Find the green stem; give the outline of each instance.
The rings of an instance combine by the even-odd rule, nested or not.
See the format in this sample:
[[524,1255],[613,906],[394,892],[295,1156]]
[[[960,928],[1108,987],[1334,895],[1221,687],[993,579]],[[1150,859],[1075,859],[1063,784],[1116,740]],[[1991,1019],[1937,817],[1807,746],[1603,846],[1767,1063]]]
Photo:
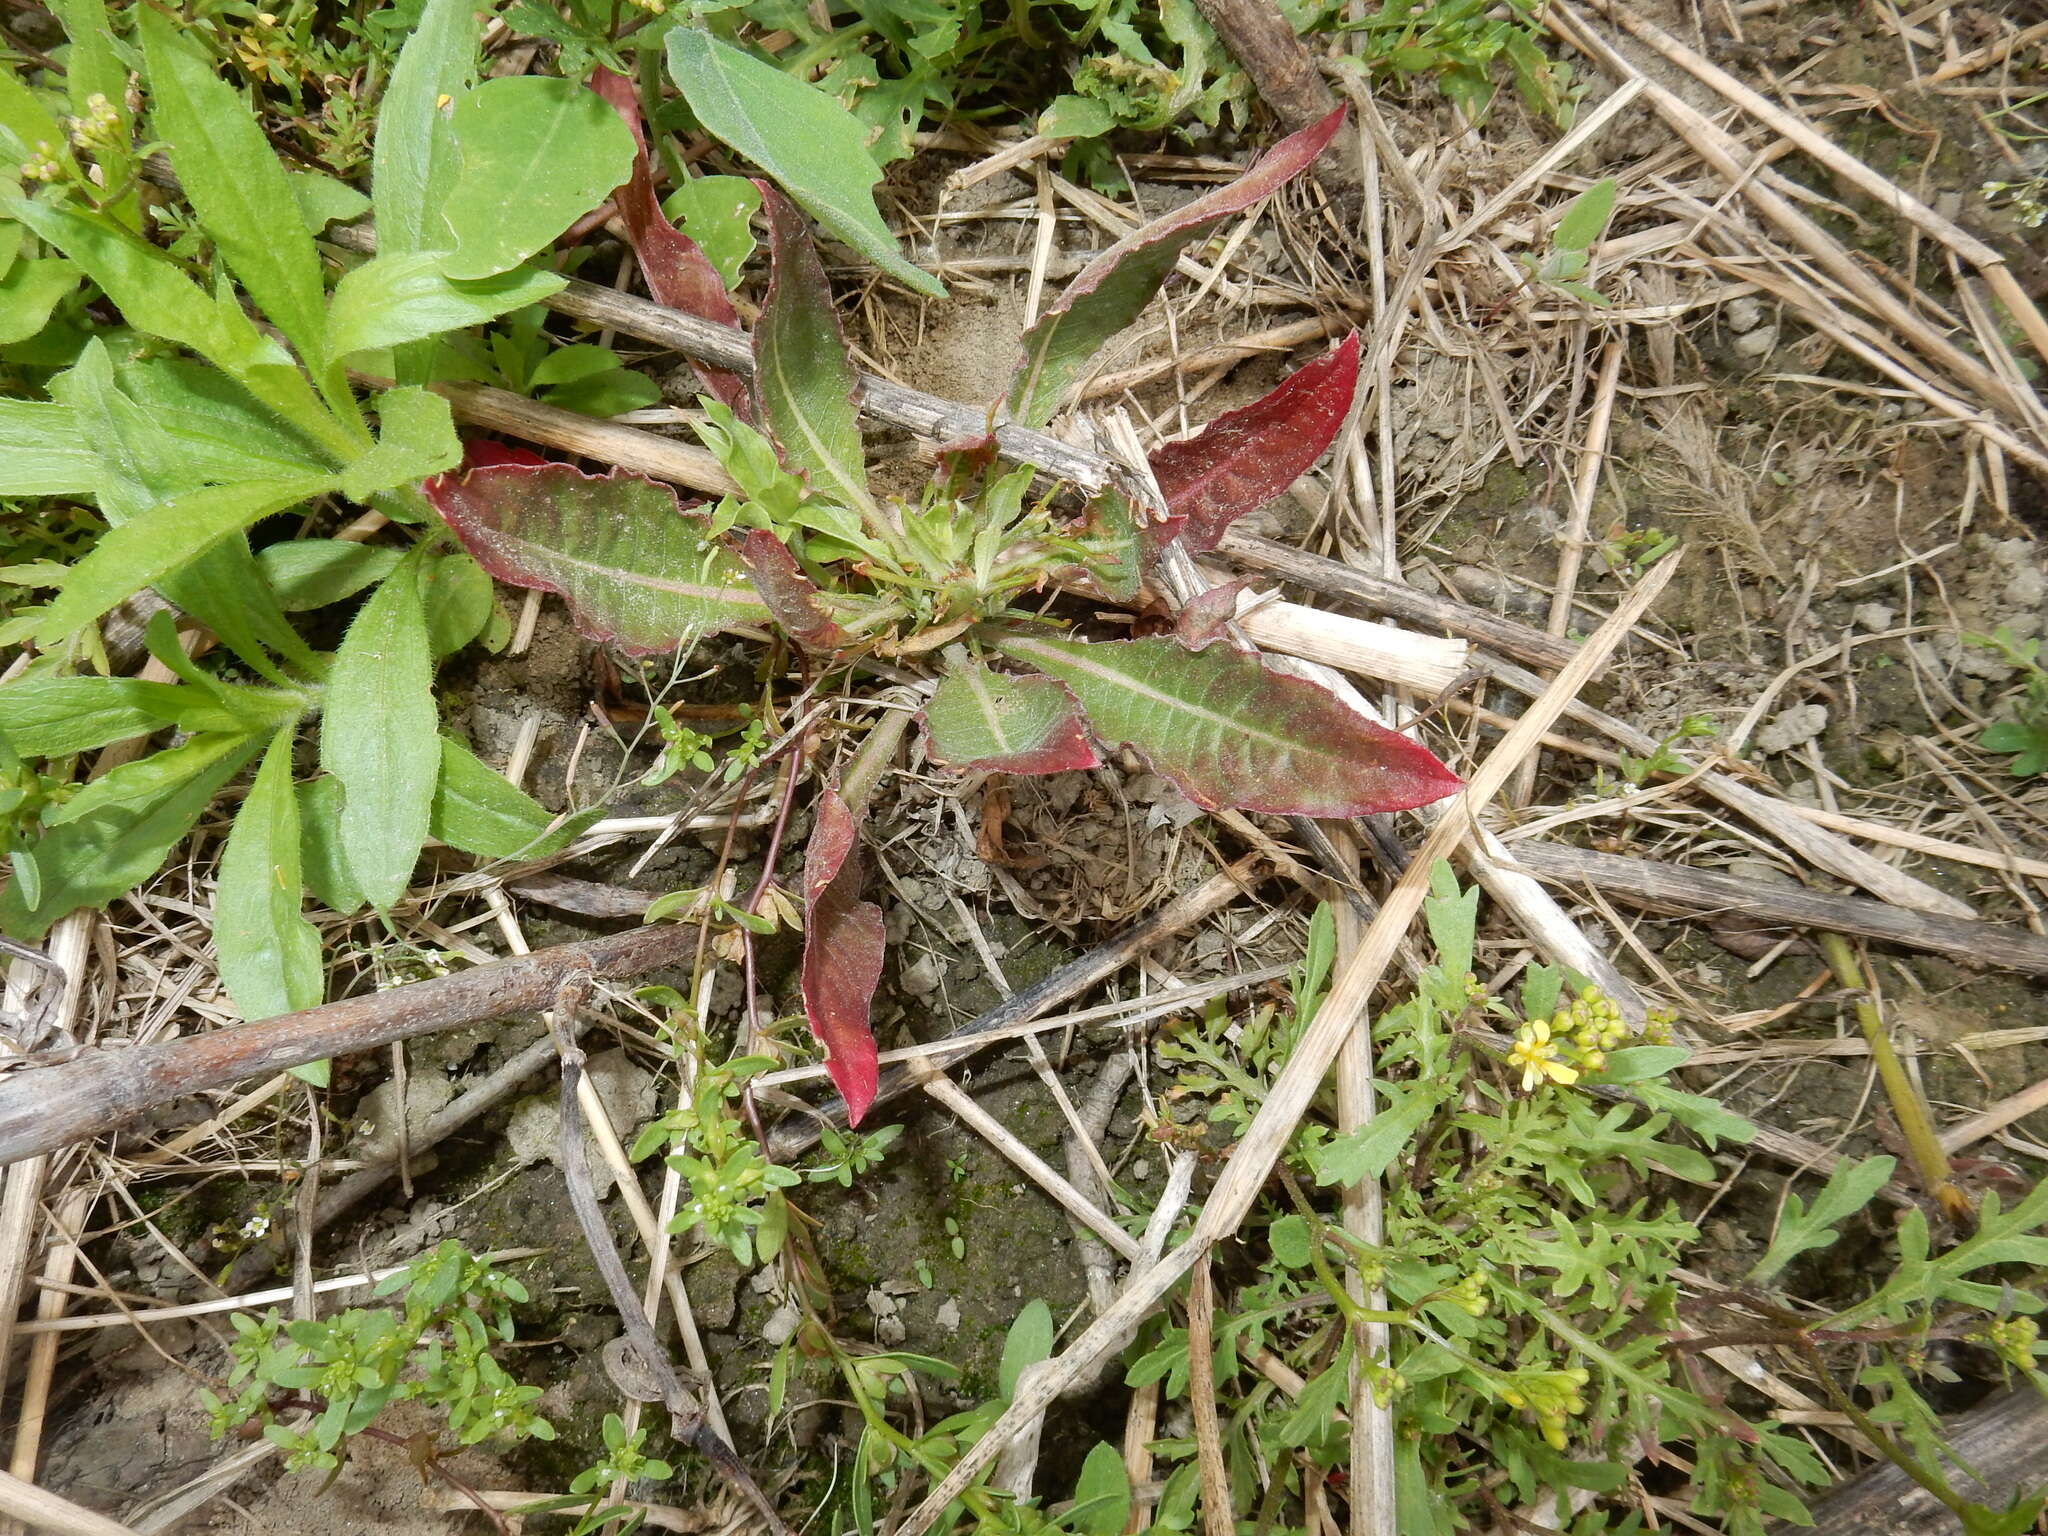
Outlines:
[[1846,938],[1837,933],[1823,932],[1816,935],[1820,951],[1841,986],[1857,994],[1854,1009],[1918,1179],[1952,1218],[1968,1216],[1972,1208],[1968,1199],[1952,1180],[1948,1158],[1935,1132],[1925,1101],[1911,1080],[1891,1040],[1864,973]]

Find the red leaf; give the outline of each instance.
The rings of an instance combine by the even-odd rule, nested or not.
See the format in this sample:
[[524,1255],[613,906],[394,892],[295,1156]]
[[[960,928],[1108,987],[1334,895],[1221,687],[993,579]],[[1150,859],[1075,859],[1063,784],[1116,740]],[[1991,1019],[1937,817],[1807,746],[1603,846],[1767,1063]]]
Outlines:
[[1365,718],[1316,683],[1269,669],[1260,658],[1222,645],[1193,653],[1166,636],[1094,644],[1013,630],[993,638],[994,647],[1065,682],[1079,700],[1095,735],[1107,745],[1128,744],[1198,805],[1320,817],[1345,817],[1413,808],[1442,798],[1460,788],[1460,780],[1424,747]]
[[[662,211],[655,191],[636,89],[626,78],[601,68],[592,76],[591,85],[618,112],[632,131],[637,146],[630,180],[613,194],[620,218],[654,299],[665,306],[702,319],[737,327],[740,321],[719,273],[695,242],[675,228]],[[692,363],[707,391],[745,418],[749,415],[748,388],[738,376],[700,362]]]
[[777,625],[808,650],[829,650],[843,643],[845,636],[822,603],[818,587],[807,576],[787,547],[768,530],[752,529],[741,543],[739,554],[751,580]]
[[1199,652],[1209,645],[1229,638],[1227,631],[1236,614],[1238,598],[1248,583],[1243,580],[1234,580],[1209,588],[1182,606],[1176,618],[1174,637],[1190,652]]
[[879,906],[859,899],[858,821],[833,788],[826,788],[818,804],[815,823],[806,852],[804,876],[806,920],[800,982],[809,1026],[826,1053],[826,1070],[848,1105],[849,1124],[857,1125],[873,1101],[878,1085],[877,1049],[870,1027],[871,999],[880,979],[884,946],[884,917]]
[[[491,439],[473,438],[464,443],[463,473],[475,469],[508,465],[537,466],[550,462],[541,455],[524,446]],[[446,477],[438,476],[428,482],[429,486]]]
[[595,477],[562,463],[501,463],[427,481],[424,494],[470,552],[496,580],[563,595],[580,633],[642,655],[670,651],[692,636],[738,624],[756,624],[768,614],[748,582],[738,559],[710,536],[708,520],[683,508],[670,487],[621,470]]
[[1211,421],[1192,436],[1160,446],[1148,460],[1171,514],[1187,519],[1180,538],[1188,552],[1198,554],[1215,548],[1232,521],[1278,497],[1328,449],[1350,412],[1358,377],[1360,340],[1354,331],[1337,349],[1297,369],[1259,401]]
[[1228,218],[1241,213],[1305,171],[1328,146],[1343,121],[1346,108],[1340,109],[1275,145],[1238,179],[1136,230],[1090,262],[1024,336],[1024,354],[1006,398],[1011,415],[1024,426],[1044,426],[1112,337],[1136,320],[1184,250]]

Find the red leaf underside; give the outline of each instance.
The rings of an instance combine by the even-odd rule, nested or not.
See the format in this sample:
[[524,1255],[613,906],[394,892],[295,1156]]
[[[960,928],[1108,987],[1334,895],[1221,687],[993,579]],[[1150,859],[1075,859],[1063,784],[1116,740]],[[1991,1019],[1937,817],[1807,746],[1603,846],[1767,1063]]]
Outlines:
[[1242,213],[1305,171],[1328,146],[1343,122],[1346,109],[1340,109],[1275,145],[1236,180],[1144,226],[1092,260],[1024,336],[1024,352],[1005,401],[1015,419],[1028,426],[1044,426],[1111,338],[1135,320],[1171,271],[1181,252],[1232,216]]
[[1259,401],[1215,419],[1188,438],[1162,445],[1148,459],[1170,514],[1187,519],[1180,539],[1191,554],[1214,549],[1232,522],[1281,495],[1325,453],[1349,414],[1357,384],[1360,342],[1355,331],[1335,350],[1297,369]]
[[878,905],[859,899],[858,820],[833,788],[826,788],[819,802],[805,862],[806,923],[800,986],[811,1031],[826,1053],[826,1070],[848,1106],[849,1124],[858,1125],[873,1101],[878,1087],[878,1055],[870,1024],[871,1002],[881,974],[884,946],[884,917]]
[[962,771],[1000,771],[1033,776],[1098,766],[1100,758],[1087,736],[1077,699],[1065,685],[1045,675],[1004,675],[977,661],[948,669],[924,714],[929,754],[938,763]]
[[[668,221],[656,195],[637,93],[631,81],[600,67],[592,76],[591,85],[626,121],[636,143],[631,178],[613,194],[620,218],[653,298],[670,309],[735,328],[741,323],[719,273],[697,244]],[[749,413],[747,385],[736,375],[693,360],[692,366],[708,392],[744,417]]]
[[493,465],[429,481],[427,498],[474,557],[498,581],[561,594],[580,633],[637,654],[664,653],[705,632],[766,620],[768,610],[750,586],[737,558],[709,537],[708,521],[684,509],[668,486],[620,470],[594,477],[564,463]]
[[808,650],[828,650],[844,642],[845,635],[824,607],[818,587],[807,576],[787,547],[768,530],[752,529],[741,543],[739,554],[754,587],[779,627]]
[[1091,643],[1012,633],[995,642],[1002,651],[1065,682],[1079,700],[1095,735],[1107,744],[1129,744],[1198,805],[1320,817],[1345,817],[1413,808],[1443,798],[1460,788],[1460,780],[1425,748],[1366,719],[1316,683],[1271,670],[1256,657],[1219,644],[1193,653],[1167,637]]
[[1192,652],[1198,652],[1217,642],[1228,638],[1227,630],[1236,615],[1238,600],[1247,585],[1244,580],[1233,580],[1208,589],[1183,605],[1176,617],[1174,634],[1179,643]]

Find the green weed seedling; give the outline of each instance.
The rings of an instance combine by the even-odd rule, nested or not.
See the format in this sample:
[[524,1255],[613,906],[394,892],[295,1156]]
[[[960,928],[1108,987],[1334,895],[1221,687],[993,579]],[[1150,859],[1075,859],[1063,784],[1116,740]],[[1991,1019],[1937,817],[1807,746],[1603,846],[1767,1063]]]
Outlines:
[[1539,259],[1526,253],[1517,257],[1532,283],[1570,296],[1599,308],[1608,308],[1611,302],[1585,279],[1589,269],[1591,247],[1604,235],[1615,205],[1618,185],[1613,178],[1604,178],[1577,194],[1565,207],[1551,233],[1548,252]]
[[1538,43],[1543,34],[1537,0],[1509,0],[1505,7],[1486,0],[1388,0],[1370,14],[1336,21],[1332,30],[1354,34],[1360,41],[1360,54],[1339,61],[1383,79],[1431,78],[1471,124],[1482,123],[1491,111],[1503,68],[1528,110],[1561,128],[1569,128],[1582,87],[1575,87],[1570,65],[1547,57]]
[[1998,652],[2024,675],[2022,690],[2013,703],[2013,714],[1988,726],[1979,737],[1978,745],[1987,752],[2012,755],[2007,771],[2015,777],[2032,777],[2048,771],[2048,670],[2039,665],[2040,640],[2017,640],[2008,628],[2002,627],[1990,634],[1965,634],[1965,642]]
[[[287,1468],[337,1470],[359,1436],[398,1440],[375,1430],[376,1420],[394,1403],[417,1402],[443,1421],[455,1447],[473,1446],[491,1437],[552,1439],[555,1431],[532,1407],[543,1391],[514,1381],[491,1350],[514,1339],[511,1307],[528,1299],[521,1282],[450,1241],[377,1283],[377,1296],[401,1295],[396,1306],[349,1309],[322,1320],[285,1322],[274,1309],[261,1317],[234,1313],[228,1398],[201,1392],[216,1439],[252,1424],[283,1451]],[[415,1448],[423,1474],[433,1470],[444,1449],[437,1443]],[[314,1415],[306,1424],[294,1422],[302,1411]]]
[[[1982,1229],[1941,1247],[1917,1209],[1896,1231],[1896,1261],[1859,1302],[1826,1315],[1779,1288],[1800,1254],[1833,1243],[1845,1223],[1865,1221],[1892,1159],[1846,1166],[1808,1205],[1793,1195],[1770,1248],[1741,1289],[1682,1301],[1674,1273],[1699,1242],[1681,1191],[1718,1180],[1709,1152],[1755,1134],[1748,1122],[1671,1082],[1688,1055],[1660,1019],[1632,1029],[1597,991],[1543,966],[1529,968],[1513,1001],[1487,994],[1470,975],[1478,897],[1439,869],[1425,915],[1438,955],[1411,996],[1375,1022],[1378,1113],[1366,1127],[1340,1134],[1321,1113],[1305,1120],[1283,1164],[1285,1197],[1267,1206],[1249,1272],[1214,1324],[1214,1369],[1237,1518],[1276,1532],[1299,1530],[1308,1469],[1340,1470],[1351,1452],[1339,1421],[1354,1366],[1394,1416],[1401,1530],[1432,1535],[1493,1524],[1514,1509],[1589,1535],[1626,1516],[1645,1457],[1685,1483],[1673,1496],[1735,1536],[1758,1536],[1769,1520],[1805,1520],[1801,1489],[1827,1481],[1827,1469],[1800,1435],[1770,1418],[1745,1417],[1694,1369],[1700,1351],[1757,1334],[1752,1306],[1765,1308],[1771,1340],[1802,1355],[1832,1402],[1975,1530],[2020,1530],[2019,1512],[1982,1510],[1951,1491],[1943,1475],[1938,1420],[1923,1396],[1933,1338],[1969,1339],[2004,1369],[2048,1387],[2034,1320],[2048,1247],[2048,1189],[2004,1209],[1990,1202]],[[1215,1014],[1159,1048],[1180,1069],[1167,1100],[1177,1118],[1241,1132],[1315,1007],[1332,949],[1328,914],[1318,913],[1289,1006],[1236,1022]],[[1143,1333],[1126,1381],[1160,1384],[1169,1404],[1188,1393],[1187,1331],[1164,1318]],[[1168,1468],[1154,1527],[1192,1530],[1199,1487],[1191,1439],[1154,1445]],[[1368,1248],[1325,1213],[1329,1192],[1368,1179],[1384,1187],[1385,1242]],[[1347,1266],[1386,1302],[1361,1306],[1344,1280]],[[1274,1386],[1274,1359],[1306,1383],[1292,1398]],[[1390,1330],[1384,1356],[1366,1350],[1367,1324]],[[1594,1493],[1593,1507],[1571,1514],[1571,1490]]]

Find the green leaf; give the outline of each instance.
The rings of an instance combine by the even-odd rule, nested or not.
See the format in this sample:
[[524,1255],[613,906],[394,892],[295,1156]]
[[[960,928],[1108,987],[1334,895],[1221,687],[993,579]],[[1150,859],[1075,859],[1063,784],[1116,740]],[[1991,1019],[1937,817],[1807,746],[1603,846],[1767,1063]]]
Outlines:
[[[461,96],[474,73],[481,20],[494,6],[470,0],[427,0],[416,27],[404,44],[380,104],[372,161],[372,188],[380,254],[398,256],[447,248],[450,237],[440,213],[458,175],[459,159],[444,103]],[[425,383],[430,376],[430,348],[408,344],[393,359],[399,384]]]
[[16,260],[0,278],[0,346],[12,345],[30,339],[43,329],[56,305],[78,288],[82,273],[72,262],[58,258]]
[[865,148],[865,131],[835,98],[700,29],[679,26],[667,35],[669,73],[706,130],[763,169],[826,230],[917,292],[944,297],[944,285],[906,260],[877,211],[871,190],[882,171]]
[[428,616],[429,641],[436,659],[444,658],[461,649],[485,630],[495,609],[495,586],[489,574],[466,552],[459,550],[431,557],[421,574],[423,596]]
[[1438,965],[1455,981],[1470,973],[1475,940],[1479,890],[1477,886],[1461,892],[1456,875],[1447,862],[1439,861],[1431,870],[1431,896],[1423,904],[1426,923],[1438,954]]
[[1166,637],[1087,643],[1000,631],[989,638],[994,647],[1059,679],[1077,695],[1097,736],[1108,744],[1131,744],[1198,805],[1324,817],[1360,815],[1424,805],[1456,791],[1459,781],[1424,748],[1367,720],[1314,683],[1267,669],[1259,659],[1220,643],[1192,653]]
[[243,1020],[253,1021],[317,1005],[325,993],[319,933],[303,914],[302,852],[298,802],[293,785],[294,726],[286,726],[275,734],[227,839],[220,861],[214,911],[214,935],[221,979]]
[[755,360],[754,395],[757,415],[790,468],[805,473],[813,489],[856,510],[871,508],[855,403],[859,380],[844,345],[824,271],[803,221],[789,201],[764,182],[772,256],[772,277],[752,339]]
[[1614,208],[1618,190],[1618,181],[1610,177],[1593,183],[1568,203],[1552,233],[1551,244],[1554,249],[1584,252],[1603,235]]
[[1027,1367],[1050,1358],[1056,1333],[1049,1305],[1043,1299],[1034,1299],[1023,1308],[1013,1322],[1006,1336],[999,1369],[998,1395],[1007,1401],[1013,1397],[1021,1374]]
[[328,539],[299,539],[269,545],[255,556],[257,566],[286,613],[304,612],[336,603],[387,577],[402,559],[402,552],[394,547]]
[[489,859],[541,858],[560,850],[603,812],[594,809],[565,818],[556,817],[455,740],[445,736],[440,741],[440,771],[432,807],[431,832],[441,843]]
[[340,821],[343,796],[340,781],[329,774],[298,784],[297,789],[301,835],[301,858],[305,882],[320,903],[338,914],[349,915],[363,906],[365,900],[342,854]]
[[[23,198],[10,190],[0,189],[0,213],[20,221],[76,263],[104,292],[130,326],[191,349],[242,380],[299,377],[286,351],[254,327],[231,300],[225,304],[193,282],[173,260],[128,232],[76,210]],[[300,380],[304,399],[311,396]]]
[[0,687],[0,736],[21,756],[49,758],[92,750],[116,741],[153,732],[168,724],[185,723],[188,729],[201,728],[187,723],[184,706],[191,691],[168,684],[127,678],[29,676]]
[[375,446],[348,465],[340,476],[342,491],[352,499],[363,502],[377,491],[414,484],[458,464],[463,453],[447,400],[422,386],[402,386],[379,393],[374,400],[380,431]]
[[1305,1446],[1330,1431],[1337,1409],[1344,1399],[1349,1383],[1350,1349],[1348,1343],[1329,1367],[1307,1382],[1296,1397],[1293,1407],[1280,1421],[1273,1433],[1279,1445],[1287,1447]]
[[1274,146],[1240,178],[1140,228],[1091,261],[1024,336],[1024,356],[1008,392],[1007,406],[1014,419],[1028,426],[1044,426],[1112,338],[1137,319],[1187,247],[1305,171],[1330,143],[1342,121],[1342,109]]
[[33,906],[16,884],[0,891],[0,930],[21,941],[39,940],[59,918],[82,907],[103,905],[153,874],[171,849],[188,833],[221,787],[252,757],[261,742],[246,736],[199,736],[178,747],[124,764],[87,788],[99,790],[87,814],[47,831],[32,849],[43,878]]
[[177,23],[152,6],[136,9],[156,133],[166,142],[172,166],[205,231],[255,303],[309,363],[318,366],[327,360],[324,292],[320,262],[285,171],[242,95],[216,76],[211,61],[178,35]]
[[1093,767],[1101,760],[1085,735],[1085,725],[1073,692],[1052,677],[1000,674],[963,653],[947,655],[948,667],[924,714],[931,758],[958,771],[1003,771],[1027,774],[1041,774]]
[[1892,1175],[1897,1161],[1887,1155],[1856,1161],[1844,1160],[1835,1168],[1809,1208],[1798,1196],[1789,1193],[1768,1250],[1745,1278],[1760,1285],[1772,1281],[1798,1254],[1833,1244],[1839,1224],[1867,1206]]
[[1275,1259],[1290,1269],[1306,1268],[1311,1262],[1313,1240],[1306,1220],[1298,1214],[1290,1213],[1272,1221],[1267,1231],[1268,1245]]
[[1319,1185],[1353,1185],[1377,1180],[1395,1160],[1421,1126],[1429,1120],[1443,1099],[1429,1087],[1402,1089],[1379,1084],[1381,1090],[1391,1102],[1366,1123],[1324,1144],[1311,1156]]
[[506,271],[547,246],[630,176],[634,152],[632,132],[602,97],[573,81],[538,75],[486,80],[457,100],[450,126],[460,154],[460,172],[440,210],[456,244],[442,271],[450,278],[481,279]]
[[331,175],[315,170],[294,168],[287,171],[288,183],[308,233],[318,236],[330,223],[351,222],[368,212],[372,206],[369,198],[352,186]]
[[637,654],[667,652],[706,632],[733,625],[766,622],[768,611],[746,581],[738,561],[709,535],[709,524],[701,515],[684,510],[670,488],[622,471],[591,477],[566,464],[492,466],[434,480],[428,488],[429,500],[479,562],[497,579],[518,586],[562,593],[580,631],[591,638],[610,640]]
[[38,643],[46,648],[56,645],[139,590],[156,583],[260,519],[334,487],[333,477],[319,477],[205,487],[168,500],[149,512],[109,530],[87,556],[74,567],[59,596],[42,617],[37,629]]
[[1661,1079],[1683,1064],[1692,1055],[1688,1047],[1644,1045],[1623,1048],[1607,1053],[1606,1060],[1598,1075],[1603,1082],[1614,1084],[1631,1084]]
[[558,274],[522,267],[478,280],[455,281],[442,273],[449,256],[441,251],[382,254],[344,274],[334,290],[328,322],[329,349],[337,359],[362,351],[391,347],[484,322],[542,300],[563,288],[568,280]]
[[713,175],[694,177],[675,190],[662,205],[664,214],[677,222],[715,268],[728,290],[738,288],[746,261],[756,247],[751,220],[762,204],[761,192],[749,177]]
[[1128,1521],[1131,1490],[1127,1471],[1121,1451],[1106,1442],[1097,1442],[1084,1461],[1075,1486],[1073,1503],[1064,1518],[1080,1536],[1118,1536]]
[[78,496],[91,494],[98,486],[100,475],[98,456],[81,438],[74,411],[67,405],[0,398],[0,441],[7,445],[0,457],[0,497]]
[[1090,97],[1069,94],[1057,97],[1039,117],[1036,131],[1039,136],[1051,138],[1095,138],[1110,131],[1114,125],[1114,115],[1105,103]]
[[353,882],[376,909],[385,911],[402,897],[429,832],[441,757],[431,655],[416,560],[409,560],[377,589],[348,629],[331,668],[321,735],[321,765],[342,783],[341,850]]

